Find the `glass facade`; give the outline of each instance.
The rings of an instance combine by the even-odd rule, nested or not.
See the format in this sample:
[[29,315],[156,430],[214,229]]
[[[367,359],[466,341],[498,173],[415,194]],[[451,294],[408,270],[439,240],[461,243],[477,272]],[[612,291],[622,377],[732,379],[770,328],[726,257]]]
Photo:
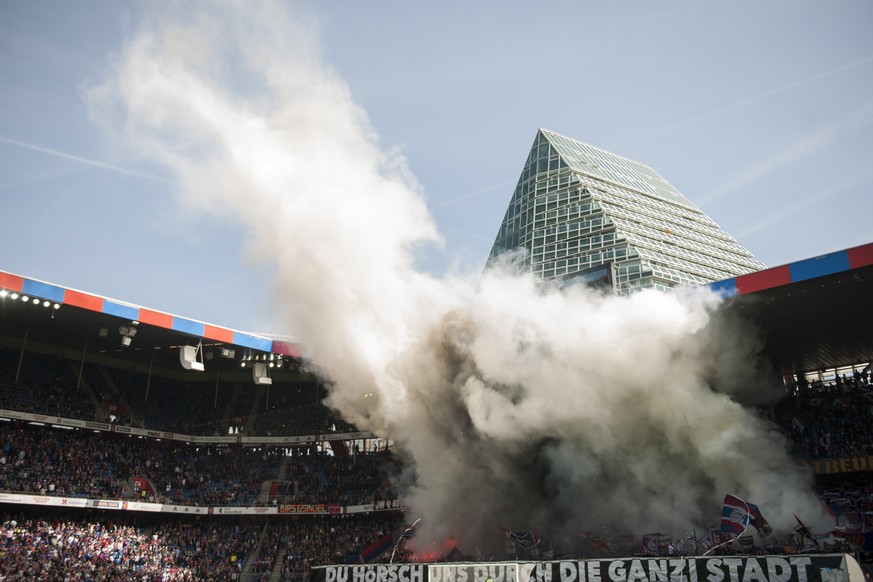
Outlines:
[[622,294],[649,287],[664,289],[679,285],[692,286],[726,279],[766,267],[650,167],[540,128],[527,159],[489,256],[489,266],[500,257],[520,272],[530,272],[544,279],[569,278],[608,264],[614,289]]

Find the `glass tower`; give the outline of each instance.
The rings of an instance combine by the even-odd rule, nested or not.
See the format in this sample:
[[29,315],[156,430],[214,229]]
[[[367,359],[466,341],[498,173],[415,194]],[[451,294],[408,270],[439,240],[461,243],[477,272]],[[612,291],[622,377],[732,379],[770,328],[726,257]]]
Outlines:
[[693,286],[726,279],[766,267],[650,167],[544,129],[540,129],[528,156],[488,259],[490,266],[500,257],[518,272],[530,272],[544,279],[574,278],[605,283],[621,294],[648,287],[664,289],[678,285]]

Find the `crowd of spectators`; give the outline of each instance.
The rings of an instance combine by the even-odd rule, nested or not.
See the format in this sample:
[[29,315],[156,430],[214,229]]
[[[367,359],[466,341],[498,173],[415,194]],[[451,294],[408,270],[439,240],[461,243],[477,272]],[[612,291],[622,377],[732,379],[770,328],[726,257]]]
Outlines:
[[866,532],[873,531],[873,483],[866,479],[848,476],[844,478],[834,479],[819,485],[818,489],[820,497],[826,504],[835,521],[835,526],[858,531]]
[[167,446],[158,446],[146,440],[131,440],[126,443],[122,440],[121,449],[124,459],[121,476],[125,478],[134,477],[144,477],[155,487],[158,500],[174,504],[187,505],[254,505],[263,482],[276,478],[281,458],[270,449],[235,446],[204,446],[182,445],[174,443]]
[[869,384],[870,377],[868,371],[857,370],[852,376],[837,375],[833,382],[825,383],[818,381],[809,382],[803,377],[789,386],[790,394],[773,408],[773,417],[789,440],[793,457],[809,460],[834,459],[873,455],[873,386]]
[[24,510],[13,513],[5,512],[0,523],[0,575],[7,581],[39,580],[102,581],[129,580],[158,581],[222,581],[238,579],[248,557],[258,540],[261,525],[253,521],[207,519],[191,520],[165,519],[156,524],[144,525],[149,519],[119,513],[97,514],[79,511],[61,510],[38,512]]
[[[349,516],[287,516],[273,519],[265,529],[263,520],[238,517],[204,517],[190,518],[135,515],[125,512],[101,512],[66,509],[20,508],[14,511],[4,511],[0,517],[0,576],[4,580],[142,580],[146,581],[237,580],[243,572],[247,581],[268,580],[274,571],[282,573],[281,580],[299,579],[315,566],[357,561],[359,554],[371,544],[402,527],[402,515],[398,513]],[[390,552],[385,552],[382,561],[390,559]]]
[[9,348],[0,348],[0,408],[83,420],[109,422],[141,428],[185,434],[215,436],[238,434],[261,436],[313,435],[356,431],[357,429],[318,401],[323,391],[314,379],[271,386],[265,396],[249,384],[226,382],[217,386],[211,382],[188,382],[89,363],[82,363],[28,351],[23,353]]
[[[0,426],[0,490],[74,497],[121,499],[138,499],[183,505],[217,506],[256,505],[265,482],[269,485],[277,480],[282,462],[288,463],[289,473],[286,478],[295,494],[280,500],[284,502],[355,504],[371,501],[373,494],[388,475],[390,457],[385,454],[342,457],[314,454],[307,448],[288,449],[282,448],[209,445],[191,445],[74,429],[68,430],[30,425],[20,422],[9,422]],[[144,479],[150,487],[138,486]]]
[[[222,506],[291,503],[357,505],[392,496],[391,480],[401,469],[391,455],[339,450],[335,456],[317,452],[310,444],[296,447],[193,445],[76,429],[65,430],[15,421],[0,423],[0,491],[108,499],[138,499],[181,505]],[[133,571],[143,579],[226,579],[239,573],[248,559],[250,579],[268,580],[275,570],[292,577],[307,573],[313,566],[354,560],[369,544],[402,526],[403,513],[376,513],[359,516],[279,516],[253,523],[160,520],[147,528],[93,514],[81,517],[73,509],[59,517],[12,519],[8,510],[0,534],[5,547],[0,567],[9,580],[24,576],[39,577],[61,571],[86,579],[118,579]],[[145,387],[141,375],[87,365],[80,383],[69,361],[25,352],[19,369],[16,353],[0,349],[0,407],[84,419],[99,419],[100,409],[113,402],[118,422],[189,434],[226,434],[229,426],[250,435],[324,434],[356,430],[318,402],[300,403],[302,389],[276,390],[261,404],[252,388],[228,384],[219,403],[214,386],[184,384],[156,377]],[[836,377],[832,383],[799,379],[787,386],[785,399],[762,412],[779,425],[794,456],[808,461],[873,456],[873,386],[867,369]],[[873,487],[863,474],[819,481],[820,495],[834,510],[837,525],[859,532],[873,531]],[[397,560],[415,560],[409,550],[399,546]],[[37,564],[21,556],[38,556]]]
[[[281,569],[283,574],[305,574],[314,566],[358,562],[360,553],[388,533],[396,533],[403,527],[403,514],[396,512],[355,516],[334,517],[323,519],[297,521],[281,541],[281,548],[285,551]],[[387,561],[391,559],[390,550],[383,555],[379,561]]]
[[270,436],[304,434],[312,434],[319,435],[358,431],[355,427],[344,420],[339,415],[318,403],[300,404],[298,395],[293,390],[284,393],[280,393],[278,398],[273,398],[266,410],[259,412],[254,419],[250,434],[258,436]]
[[31,427],[17,423],[7,423],[0,428],[0,490],[54,495],[67,497],[120,498],[122,493],[122,485],[118,482],[119,474],[120,449],[116,446],[98,444],[99,440],[94,433],[83,433],[76,431],[40,430],[44,427]]
[[20,353],[7,348],[0,348],[0,408],[87,420],[96,420],[97,411],[91,394],[78,382],[69,361],[29,352],[19,359]]
[[228,433],[225,411],[229,400],[253,391],[245,391],[235,384],[227,384],[220,387],[220,399],[216,399],[216,386],[210,382],[189,383],[156,376],[148,377],[133,372],[109,368],[102,368],[118,394],[104,380],[101,394],[106,402],[121,401],[114,404],[120,405],[119,423],[137,427],[196,435],[219,435]]
[[338,503],[348,505],[356,505],[372,501],[374,494],[397,470],[390,455],[382,454],[356,455],[344,457],[323,456],[294,458],[288,468],[291,487],[279,488],[279,503]]
[[281,541],[286,538],[291,528],[288,520],[283,520],[283,522],[274,521],[270,524],[266,533],[262,536],[260,550],[257,557],[253,562],[250,569],[251,574],[250,578],[253,582],[260,580],[266,581],[270,579],[278,555],[281,547]]

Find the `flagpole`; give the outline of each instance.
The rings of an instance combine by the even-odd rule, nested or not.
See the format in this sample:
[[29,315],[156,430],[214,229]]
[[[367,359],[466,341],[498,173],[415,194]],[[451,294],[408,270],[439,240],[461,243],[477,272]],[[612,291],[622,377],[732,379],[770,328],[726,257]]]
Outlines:
[[746,509],[746,515],[744,527],[743,531],[734,538],[727,541],[714,546],[704,552],[703,556],[707,555],[714,550],[721,547],[732,543],[745,534],[751,522],[751,512],[748,503],[744,500],[734,495],[735,498],[742,502]]
[[397,542],[394,547],[392,551],[391,557],[389,563],[393,564],[394,559],[396,551],[400,545],[406,533],[414,529],[421,520],[423,518],[418,518],[412,525],[404,530],[400,535]]

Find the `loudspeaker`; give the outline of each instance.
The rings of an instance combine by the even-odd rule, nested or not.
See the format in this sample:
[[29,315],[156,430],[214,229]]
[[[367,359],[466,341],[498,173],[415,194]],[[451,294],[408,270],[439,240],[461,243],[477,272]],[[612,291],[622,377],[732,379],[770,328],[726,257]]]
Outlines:
[[204,371],[204,364],[200,361],[197,360],[198,347],[190,346],[181,346],[180,351],[180,362],[183,368],[190,370],[200,371]]
[[268,385],[272,384],[272,379],[269,377],[268,372],[267,364],[261,363],[255,363],[252,368],[253,378],[255,384],[260,385]]

